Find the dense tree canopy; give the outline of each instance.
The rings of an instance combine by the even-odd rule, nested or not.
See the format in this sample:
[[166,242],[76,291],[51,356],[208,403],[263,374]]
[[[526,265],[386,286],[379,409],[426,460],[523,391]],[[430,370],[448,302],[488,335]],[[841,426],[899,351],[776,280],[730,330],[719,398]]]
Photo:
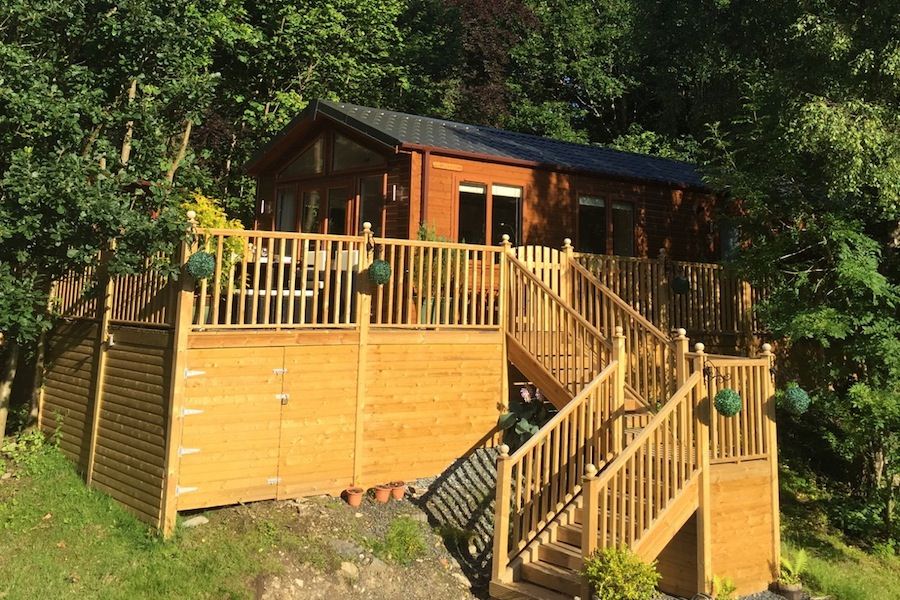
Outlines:
[[727,212],[742,236],[741,269],[773,291],[762,315],[783,352],[781,375],[811,390],[813,411],[782,428],[790,455],[825,475],[839,494],[859,487],[849,521],[889,523],[900,470],[900,63],[900,14],[894,0],[743,3],[726,0],[260,0],[194,0],[174,3],[157,0],[9,0],[0,6],[0,328],[6,341],[33,342],[50,321],[45,309],[47,281],[67,269],[96,261],[96,249],[117,238],[119,268],[130,268],[140,249],[171,247],[178,236],[183,198],[194,191],[222,199],[234,217],[250,215],[255,186],[240,169],[252,152],[315,97],[329,98],[493,125],[560,138],[697,161],[732,205]]

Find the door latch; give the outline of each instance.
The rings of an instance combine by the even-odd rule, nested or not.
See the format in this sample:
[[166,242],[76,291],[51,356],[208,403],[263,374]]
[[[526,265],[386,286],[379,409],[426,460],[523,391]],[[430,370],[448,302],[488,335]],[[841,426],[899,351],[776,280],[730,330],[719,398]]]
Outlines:
[[288,403],[289,399],[289,394],[285,393],[280,393],[282,394],[276,394],[275,397],[281,401],[281,405],[285,405]]

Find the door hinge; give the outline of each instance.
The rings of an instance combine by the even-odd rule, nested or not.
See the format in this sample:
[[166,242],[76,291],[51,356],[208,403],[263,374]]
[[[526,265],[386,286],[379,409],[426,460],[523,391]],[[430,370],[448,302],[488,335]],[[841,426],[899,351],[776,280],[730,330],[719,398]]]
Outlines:
[[287,373],[289,369],[285,368],[273,368],[273,373],[277,375],[283,375]]
[[276,399],[278,399],[281,401],[281,405],[285,405],[288,403],[290,395],[286,393],[281,393],[279,394],[275,394]]
[[187,416],[200,414],[204,413],[204,410],[199,409],[183,408],[181,412],[182,416]]
[[200,452],[200,448],[194,448],[180,447],[178,452],[179,456],[182,456],[191,454],[195,454]]
[[272,485],[276,485],[281,482],[281,478],[279,477],[271,477],[267,479],[267,484]]
[[200,488],[196,487],[182,486],[176,486],[176,496],[182,495],[182,494],[196,491]]
[[204,375],[206,372],[202,370],[197,370],[185,369],[184,374],[185,378],[187,378],[199,376]]

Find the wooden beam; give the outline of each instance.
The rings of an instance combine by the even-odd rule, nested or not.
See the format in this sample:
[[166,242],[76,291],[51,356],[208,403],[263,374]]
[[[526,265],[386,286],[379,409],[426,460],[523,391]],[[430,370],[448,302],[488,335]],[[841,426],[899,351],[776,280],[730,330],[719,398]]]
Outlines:
[[85,480],[88,485],[92,485],[100,416],[102,409],[102,402],[106,365],[110,342],[109,337],[109,331],[114,289],[114,279],[109,275],[108,266],[110,258],[110,251],[106,251],[101,258],[101,266],[100,270],[104,293],[100,310],[100,318],[94,350],[96,361],[94,371],[93,392],[88,402],[92,410],[92,421],[88,444],[88,454],[85,469]]
[[363,477],[362,471],[364,443],[366,386],[367,382],[367,354],[371,315],[371,289],[372,285],[367,276],[367,269],[373,260],[374,252],[373,236],[370,223],[363,223],[363,239],[360,250],[360,258],[357,275],[358,279],[357,306],[357,324],[359,328],[355,425],[355,434],[353,460],[353,485],[360,485]]

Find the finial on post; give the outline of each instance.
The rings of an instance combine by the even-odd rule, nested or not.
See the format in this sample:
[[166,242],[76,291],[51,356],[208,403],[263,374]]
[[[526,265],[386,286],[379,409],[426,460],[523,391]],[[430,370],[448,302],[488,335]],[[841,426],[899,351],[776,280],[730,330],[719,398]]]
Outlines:
[[624,335],[624,331],[622,325],[618,325],[614,327],[614,336],[617,337],[623,337]]
[[767,343],[765,343],[761,346],[762,350],[763,355],[764,355],[768,356],[772,354],[772,348],[771,344]]
[[677,330],[676,328],[676,336],[678,339],[682,339],[686,337],[686,329],[682,328],[678,328]]
[[565,238],[563,241],[563,248],[566,249],[571,248],[572,244],[572,240],[569,238]]
[[511,246],[510,237],[508,234],[503,234],[501,238],[501,245],[506,251],[510,251]]
[[703,354],[705,349],[705,344],[699,342],[695,344],[695,352],[698,354]]
[[363,229],[365,233],[371,233],[372,228],[372,224],[367,221],[363,223]]
[[598,468],[594,465],[589,463],[585,467],[585,471],[584,476],[587,478],[591,478],[595,477],[598,472]]
[[188,210],[186,214],[188,221],[191,225],[196,225],[196,212],[193,210]]
[[510,449],[508,445],[507,444],[503,444],[499,446],[499,458],[508,458]]

